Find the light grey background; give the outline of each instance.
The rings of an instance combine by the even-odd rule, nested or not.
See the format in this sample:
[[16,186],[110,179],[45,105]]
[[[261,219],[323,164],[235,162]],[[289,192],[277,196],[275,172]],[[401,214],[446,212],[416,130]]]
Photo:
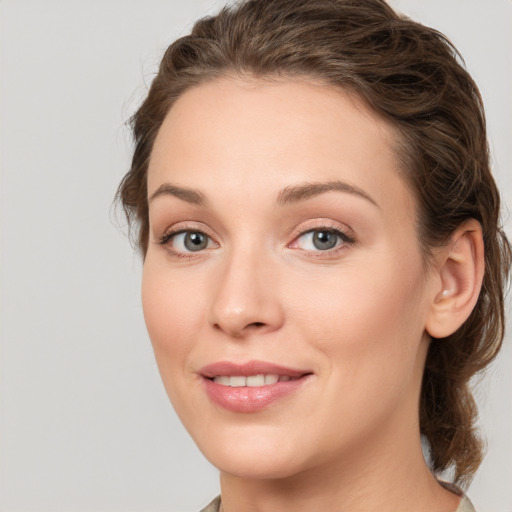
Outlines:
[[[194,19],[216,9],[225,2],[212,0],[0,0],[0,336],[0,510],[4,512],[135,511],[197,511],[218,492],[217,471],[204,461],[175,416],[163,391],[142,319],[139,290],[140,266],[125,237],[111,222],[111,201],[130,158],[130,138],[124,124],[143,96],[165,47],[176,37],[188,32]],[[504,201],[512,206],[512,2],[508,0],[393,0],[393,4],[407,14],[446,33],[461,50],[482,91],[486,105],[497,179],[504,192]],[[512,352],[510,335],[502,354],[478,388],[482,426],[488,438],[488,454],[469,492],[480,512],[512,512]]]

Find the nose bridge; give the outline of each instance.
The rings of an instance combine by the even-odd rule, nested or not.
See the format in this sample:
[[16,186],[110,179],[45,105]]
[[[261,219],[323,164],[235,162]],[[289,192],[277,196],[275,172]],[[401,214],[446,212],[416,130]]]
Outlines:
[[220,266],[216,282],[216,292],[212,299],[210,323],[215,327],[234,337],[240,337],[253,331],[268,332],[275,330],[281,325],[283,317],[276,290],[272,285],[274,269],[269,257],[262,246],[249,241],[248,243],[240,243],[235,245],[227,251],[225,257]]

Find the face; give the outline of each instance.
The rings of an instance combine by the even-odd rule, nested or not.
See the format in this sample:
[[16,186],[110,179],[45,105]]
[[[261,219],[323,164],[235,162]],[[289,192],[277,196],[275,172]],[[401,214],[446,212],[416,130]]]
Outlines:
[[425,322],[432,292],[415,231],[415,206],[410,191],[399,175],[392,131],[385,122],[346,93],[311,83],[284,80],[262,81],[225,78],[189,90],[173,105],[156,139],[149,168],[150,240],[144,266],[142,291],[144,315],[164,385],[181,420],[207,458],[222,471],[243,477],[282,478],[314,468],[353,461],[367,451],[392,446],[417,429],[418,397],[426,350]]

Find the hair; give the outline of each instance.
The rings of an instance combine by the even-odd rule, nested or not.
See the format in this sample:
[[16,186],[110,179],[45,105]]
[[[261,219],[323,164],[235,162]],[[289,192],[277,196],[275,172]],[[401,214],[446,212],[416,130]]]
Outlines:
[[500,224],[500,197],[491,173],[482,99],[457,50],[444,35],[394,12],[383,0],[248,0],[224,8],[218,15],[197,20],[190,34],[176,40],[166,51],[145,100],[131,120],[135,145],[131,168],[120,184],[117,197],[123,206],[130,226],[137,227],[138,245],[143,255],[147,252],[149,232],[147,188],[147,171],[154,141],[162,123],[172,105],[187,89],[218,78],[228,76],[311,79],[356,94],[366,105],[385,119],[397,132],[400,170],[416,199],[418,239],[428,261],[433,248],[445,245],[458,227],[468,219],[477,219],[482,227],[485,252],[485,276],[477,304],[466,322],[452,336],[431,341],[424,371],[419,410],[421,435],[427,442],[431,469],[435,474],[451,468],[456,482],[464,485],[471,480],[483,457],[483,446],[475,427],[477,409],[470,387],[470,379],[493,360],[501,347],[504,331],[504,295],[511,259],[510,247]]

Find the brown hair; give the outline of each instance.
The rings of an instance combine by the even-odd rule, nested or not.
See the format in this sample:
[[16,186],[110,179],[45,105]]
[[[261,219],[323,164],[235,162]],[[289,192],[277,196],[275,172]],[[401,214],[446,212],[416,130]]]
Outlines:
[[147,249],[149,229],[146,176],[154,140],[165,117],[175,100],[189,88],[227,74],[239,74],[260,77],[308,77],[355,93],[375,111],[389,121],[399,134],[400,146],[397,150],[405,178],[416,197],[418,212],[418,235],[428,260],[431,248],[445,244],[458,226],[470,217],[482,224],[485,252],[485,274],[478,302],[469,318],[457,332],[442,340],[432,340],[427,358],[420,401],[420,430],[428,443],[431,467],[436,472],[453,467],[455,481],[462,483],[470,480],[482,460],[482,445],[474,429],[477,411],[469,385],[471,377],[490,363],[500,349],[504,330],[504,288],[510,265],[510,246],[499,224],[500,198],[490,170],[483,105],[477,86],[461,64],[458,52],[442,34],[396,13],[382,0],[248,0],[223,10],[216,16],[198,20],[190,34],[175,41],[166,51],[146,99],[132,119],[135,148],[131,168],[120,185],[118,194],[128,218],[138,226],[138,244],[144,255]]

